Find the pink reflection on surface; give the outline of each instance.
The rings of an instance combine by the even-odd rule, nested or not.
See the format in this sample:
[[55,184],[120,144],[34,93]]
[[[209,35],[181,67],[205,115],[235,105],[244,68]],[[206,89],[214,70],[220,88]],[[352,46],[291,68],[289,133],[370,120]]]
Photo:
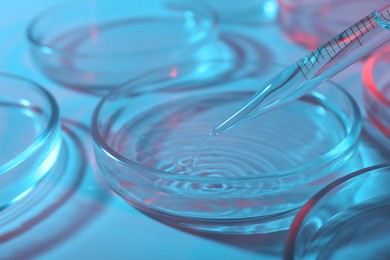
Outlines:
[[390,128],[386,127],[379,119],[372,114],[368,112],[368,115],[369,119],[375,127],[383,133],[386,137],[390,138]]
[[177,68],[176,67],[172,67],[169,73],[170,78],[175,78],[178,76],[178,72],[179,73]]
[[363,71],[362,78],[365,85],[368,91],[379,101],[386,106],[390,106],[390,100],[388,99],[387,98],[376,84],[374,79],[373,72],[375,64],[376,64],[381,57],[387,53],[390,53],[390,46],[386,46],[386,47],[369,58],[365,64]]
[[294,9],[294,5],[285,0],[278,0],[278,3],[279,7],[286,11],[292,11]]
[[372,125],[383,134],[386,138],[390,138],[389,116],[390,108],[390,101],[387,95],[390,88],[389,79],[387,75],[387,71],[390,66],[390,46],[386,46],[372,56],[365,62],[362,73],[362,78],[366,91],[365,95],[366,101],[366,107],[368,118]]
[[87,82],[91,83],[91,84],[95,82],[96,82],[96,74],[92,72],[86,72],[86,78]]
[[92,40],[92,41],[97,42],[99,39],[99,30],[97,26],[92,26],[89,30],[89,35]]
[[295,32],[290,34],[290,38],[295,42],[306,47],[308,49],[312,51],[316,49],[320,44],[322,40],[313,35],[306,33],[302,31],[295,31]]

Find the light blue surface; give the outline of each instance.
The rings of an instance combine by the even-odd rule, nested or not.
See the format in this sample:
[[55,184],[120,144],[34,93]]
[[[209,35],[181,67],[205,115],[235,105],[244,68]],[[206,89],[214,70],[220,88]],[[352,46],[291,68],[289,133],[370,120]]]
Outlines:
[[[268,253],[281,250],[285,232],[267,235],[243,236],[198,235],[184,232],[162,224],[142,215],[116,196],[110,196],[94,181],[92,152],[88,132],[84,129],[67,122],[70,131],[65,131],[67,135],[76,134],[86,147],[89,156],[80,157],[78,152],[69,154],[77,157],[72,159],[77,162],[90,160],[91,164],[87,164],[80,168],[86,176],[80,186],[57,183],[52,190],[72,190],[72,196],[56,212],[20,234],[8,238],[0,235],[2,239],[0,246],[0,259],[19,258],[46,259],[219,259],[264,259],[271,258]],[[34,1],[18,0],[9,1],[1,0],[0,17],[0,70],[31,78],[45,87],[54,95],[59,104],[62,118],[67,118],[85,126],[89,125],[93,109],[99,101],[98,97],[77,92],[67,89],[49,81],[35,66],[30,58],[25,33],[26,25],[34,15],[49,6],[62,1],[54,0],[38,0]],[[275,23],[264,24],[250,23],[246,28],[238,26],[223,26],[221,29],[240,35],[244,39],[252,39],[241,44],[248,49],[246,59],[266,58],[288,65],[307,52],[289,41]],[[345,86],[360,100],[361,81],[360,76],[361,64],[356,64],[334,80]],[[362,159],[365,165],[386,161],[384,152],[363,132]],[[80,174],[78,170],[68,170],[69,174]],[[33,210],[28,213],[33,215]],[[24,217],[28,218],[25,212]]]

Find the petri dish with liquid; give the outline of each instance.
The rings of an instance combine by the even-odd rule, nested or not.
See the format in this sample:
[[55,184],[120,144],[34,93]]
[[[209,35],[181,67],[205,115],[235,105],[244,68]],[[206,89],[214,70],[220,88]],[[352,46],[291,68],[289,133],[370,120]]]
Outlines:
[[390,68],[390,46],[386,46],[377,52],[369,57],[365,62],[362,73],[362,78],[364,86],[364,96],[366,112],[370,123],[367,128],[369,133],[381,144],[386,148],[388,148],[390,144],[390,78],[388,71]]
[[53,167],[56,161],[61,145],[61,131],[59,121],[59,114],[58,107],[53,97],[45,90],[34,82],[20,77],[5,73],[0,73],[0,144],[2,148],[0,155],[0,210],[4,210],[15,202],[34,189],[34,188],[46,175]]
[[[106,96],[97,107],[93,115],[92,134],[94,139],[96,161],[100,169],[98,173],[111,188],[133,206],[158,220],[185,228],[218,233],[244,234],[267,233],[287,229],[299,208],[316,192],[328,183],[359,167],[360,162],[357,150],[360,130],[360,113],[353,99],[340,87],[332,83],[326,83],[297,101],[244,123],[219,136],[213,136],[204,141],[214,126],[241,107],[258,89],[261,83],[280,70],[280,66],[246,62],[211,62],[205,67],[186,64],[153,71],[130,81]],[[229,71],[226,73],[215,73],[219,71]]]
[[37,15],[31,22],[27,31],[27,37],[31,46],[31,56],[41,70],[50,78],[60,84],[76,88],[110,88],[124,82],[131,76],[181,60],[191,60],[196,59],[196,51],[213,39],[217,21],[217,17],[213,9],[200,1],[154,0],[149,1],[119,0],[114,3],[108,0],[98,1],[71,1],[51,8]]
[[387,259],[390,255],[390,224],[388,220],[390,216],[390,193],[388,187],[388,183],[390,179],[390,165],[377,165],[357,171],[333,182],[320,191],[305,204],[294,220],[287,236],[284,259]]

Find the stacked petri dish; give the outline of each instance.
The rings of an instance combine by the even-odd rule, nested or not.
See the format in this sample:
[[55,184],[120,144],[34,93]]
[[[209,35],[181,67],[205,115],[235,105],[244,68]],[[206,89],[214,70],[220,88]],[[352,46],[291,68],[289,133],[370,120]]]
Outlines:
[[378,165],[352,173],[330,184],[320,191],[304,205],[292,224],[287,238],[284,259],[388,259],[390,255],[390,224],[388,220],[390,216],[390,193],[388,187],[390,179],[390,165]]
[[3,150],[0,154],[0,210],[4,210],[12,205],[31,191],[51,170],[55,164],[61,147],[61,130],[59,122],[59,113],[57,104],[52,96],[44,89],[32,81],[16,76],[4,73],[0,73],[0,120],[1,124],[0,131],[0,144]]
[[390,46],[386,46],[366,60],[363,69],[362,78],[364,85],[364,96],[367,115],[370,122],[368,126],[369,133],[382,145],[386,148],[389,148],[390,142],[390,77],[387,72],[390,67]]
[[113,2],[108,0],[98,1],[88,1],[84,0],[68,2],[45,11],[36,17],[31,23],[28,29],[28,38],[30,42],[33,59],[47,76],[60,84],[77,88],[91,88],[100,89],[113,87],[140,73],[181,60],[197,60],[197,50],[205,45],[214,35],[217,18],[213,10],[200,1],[150,0],[152,1],[121,0]]
[[[287,229],[299,208],[316,192],[328,183],[358,168],[359,162],[357,151],[360,128],[360,114],[353,99],[339,87],[331,83],[326,83],[313,92],[293,103],[243,124],[225,134],[204,140],[216,125],[240,107],[258,88],[262,81],[279,71],[281,67],[247,62],[211,62],[200,67],[193,64],[185,64],[155,71],[133,80],[106,96],[95,110],[92,125],[92,133],[95,143],[95,153],[101,176],[111,188],[133,206],[147,214],[160,220],[186,228],[210,232],[239,234],[266,233]],[[226,72],[210,76],[207,72]]]

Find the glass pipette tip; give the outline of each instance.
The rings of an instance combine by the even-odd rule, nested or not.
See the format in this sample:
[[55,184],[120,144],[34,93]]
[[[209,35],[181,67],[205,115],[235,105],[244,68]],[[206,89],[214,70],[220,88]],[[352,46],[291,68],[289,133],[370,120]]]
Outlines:
[[218,135],[247,120],[287,104],[301,97],[306,93],[355,62],[357,60],[372,52],[390,41],[390,4],[386,4],[357,22],[324,44],[273,77],[264,84],[262,89],[255,93],[249,101],[239,110],[221,124],[213,129],[213,135]]

